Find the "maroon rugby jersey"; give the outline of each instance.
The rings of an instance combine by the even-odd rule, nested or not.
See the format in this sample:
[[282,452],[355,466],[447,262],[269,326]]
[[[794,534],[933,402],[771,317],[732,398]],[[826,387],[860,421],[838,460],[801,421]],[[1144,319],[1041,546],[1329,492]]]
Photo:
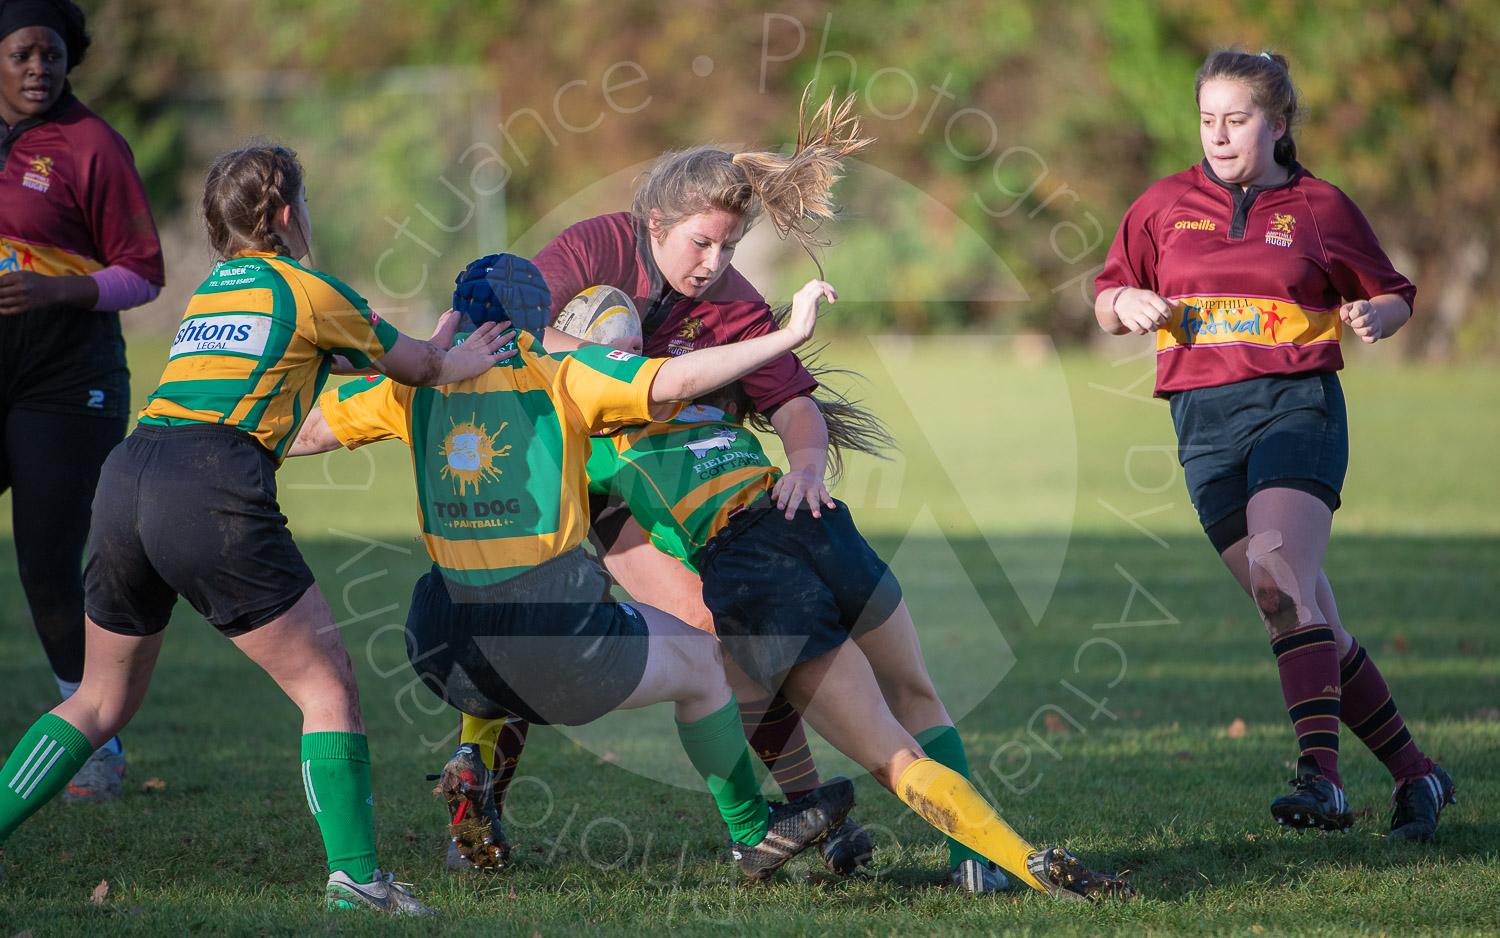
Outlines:
[[[566,228],[532,259],[549,283],[554,320],[566,303],[583,290],[596,285],[612,286],[631,296],[646,328],[643,353],[652,357],[664,357],[766,334],[777,328],[764,297],[731,265],[701,298],[687,298],[667,285],[650,255],[649,242],[638,236],[638,225],[628,211],[590,218]],[[793,353],[788,354],[741,378],[745,390],[759,410],[766,412],[797,395],[812,391],[818,384]]]
[[1157,331],[1157,397],[1192,388],[1224,385],[1261,375],[1340,370],[1342,364],[1338,310],[1343,302],[1396,293],[1414,307],[1415,287],[1393,267],[1361,212],[1341,190],[1297,166],[1286,184],[1245,190],[1223,183],[1205,166],[1195,166],[1154,183],[1127,211],[1095,286],[1098,292],[1121,286],[1144,288],[1187,304]]
[[163,259],[155,225],[128,143],[105,122],[67,92],[40,118],[24,120],[9,128],[0,122],[0,252],[0,273],[27,269],[51,276],[86,275],[117,264],[160,287],[164,282]]

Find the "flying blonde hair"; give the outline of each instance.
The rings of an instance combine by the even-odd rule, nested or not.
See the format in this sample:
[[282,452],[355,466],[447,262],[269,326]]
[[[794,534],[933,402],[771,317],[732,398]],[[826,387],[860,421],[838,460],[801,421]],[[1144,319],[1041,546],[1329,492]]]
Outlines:
[[839,209],[831,201],[832,186],[841,177],[845,158],[871,144],[875,138],[861,136],[860,119],[853,112],[854,94],[837,103],[832,93],[807,121],[806,117],[811,88],[809,84],[799,108],[797,144],[789,155],[763,150],[733,153],[710,145],[663,153],[634,194],[631,214],[642,223],[654,223],[659,237],[692,215],[718,209],[744,218],[747,230],[764,212],[781,238],[794,237],[811,255],[813,246],[827,246],[830,242],[816,235],[823,223],[836,217]]

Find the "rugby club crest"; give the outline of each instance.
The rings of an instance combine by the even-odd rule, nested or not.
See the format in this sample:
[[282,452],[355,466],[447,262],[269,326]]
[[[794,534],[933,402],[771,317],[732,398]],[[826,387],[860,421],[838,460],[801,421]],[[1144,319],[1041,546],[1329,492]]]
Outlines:
[[30,160],[22,182],[23,186],[44,193],[50,188],[50,178],[54,162],[51,157],[43,156],[34,156]]
[[1289,213],[1272,213],[1265,236],[1266,243],[1287,248],[1292,244],[1296,222],[1295,217]]

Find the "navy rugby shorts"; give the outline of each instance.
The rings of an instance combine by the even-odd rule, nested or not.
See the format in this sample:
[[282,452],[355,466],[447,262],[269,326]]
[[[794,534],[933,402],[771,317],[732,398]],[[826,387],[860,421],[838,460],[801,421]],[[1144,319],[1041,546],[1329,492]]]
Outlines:
[[706,545],[700,566],[705,604],[711,612],[720,641],[739,666],[766,690],[776,691],[788,669],[862,635],[886,622],[902,600],[901,587],[885,562],[867,545],[843,502],[817,519],[803,507],[788,521],[767,492],[737,515]]
[[1347,469],[1349,449],[1347,415],[1337,374],[1321,372],[1293,375],[1266,375],[1222,386],[1193,389],[1174,394],[1169,401],[1188,490],[1205,532],[1220,553],[1248,535],[1246,509],[1251,495],[1270,487],[1292,488],[1314,495],[1334,511],[1340,506],[1340,494]]
[[286,613],[315,582],[294,543],[276,499],[275,462],[269,451],[242,430],[208,424],[171,427],[140,425],[105,460],[95,497],[85,578],[85,610],[91,619],[106,630],[129,635],[150,635],[165,629],[178,594],[227,637],[240,636]]
[[445,702],[464,713],[489,720],[513,715],[538,724],[584,725],[618,708],[639,685],[645,672],[649,643],[647,623],[633,607],[610,599],[611,577],[579,547],[493,586],[472,587],[450,581],[436,566],[416,583],[407,622],[407,649],[410,663],[423,683]]

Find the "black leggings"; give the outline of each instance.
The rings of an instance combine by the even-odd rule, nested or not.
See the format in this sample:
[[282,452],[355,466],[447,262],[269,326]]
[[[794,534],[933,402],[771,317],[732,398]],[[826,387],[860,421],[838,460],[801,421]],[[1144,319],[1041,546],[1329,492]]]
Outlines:
[[92,503],[102,464],[112,448],[124,438],[127,418],[63,413],[12,407],[3,413],[3,447],[0,451],[0,492],[12,489],[13,533],[21,582],[38,635],[53,671],[62,681],[80,681],[84,663],[83,556],[89,528]]

